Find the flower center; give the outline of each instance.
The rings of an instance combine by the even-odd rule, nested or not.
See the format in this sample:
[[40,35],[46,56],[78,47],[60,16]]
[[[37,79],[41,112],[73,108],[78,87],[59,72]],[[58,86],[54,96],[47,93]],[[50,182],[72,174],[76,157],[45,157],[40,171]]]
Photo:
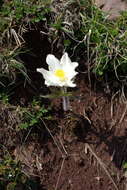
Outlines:
[[61,69],[59,69],[55,71],[55,76],[56,76],[61,79],[65,78],[65,72]]

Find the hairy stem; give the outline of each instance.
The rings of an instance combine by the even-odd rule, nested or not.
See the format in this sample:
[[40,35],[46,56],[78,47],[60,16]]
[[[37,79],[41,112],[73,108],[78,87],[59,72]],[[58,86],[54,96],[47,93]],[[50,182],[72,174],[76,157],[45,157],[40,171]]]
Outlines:
[[[64,96],[62,97],[63,103],[62,101],[63,105],[63,109],[64,111],[68,111],[70,109],[70,105],[69,98],[68,96]],[[67,93],[67,87],[63,87],[62,89],[62,93]]]

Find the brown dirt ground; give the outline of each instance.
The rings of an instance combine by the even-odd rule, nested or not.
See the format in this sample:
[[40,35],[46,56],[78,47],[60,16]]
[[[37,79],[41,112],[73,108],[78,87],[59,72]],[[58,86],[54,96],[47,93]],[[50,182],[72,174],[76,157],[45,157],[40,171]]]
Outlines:
[[[9,109],[1,105],[1,121],[5,121],[0,126],[1,133],[0,134],[0,143],[9,148],[16,159],[21,161],[23,165],[23,170],[27,175],[40,178],[40,189],[45,190],[93,190],[113,190],[117,189],[122,190],[126,189],[126,179],[125,174],[122,168],[122,164],[127,158],[127,153],[126,149],[127,143],[126,137],[127,107],[122,96],[118,93],[114,94],[114,96],[110,97],[103,92],[99,85],[94,83],[94,90],[91,89],[84,79],[84,75],[82,73],[77,80],[77,89],[74,89],[76,98],[71,100],[72,111],[65,113],[62,112],[61,106],[61,102],[56,100],[52,102],[54,108],[53,117],[55,118],[55,122],[42,123],[43,129],[40,129],[31,131],[24,143],[21,146],[22,135],[16,133],[13,129],[18,123],[13,122],[17,116],[15,111],[12,115],[13,107]],[[50,131],[50,134],[47,130],[47,127]],[[50,137],[52,133],[53,137]]]

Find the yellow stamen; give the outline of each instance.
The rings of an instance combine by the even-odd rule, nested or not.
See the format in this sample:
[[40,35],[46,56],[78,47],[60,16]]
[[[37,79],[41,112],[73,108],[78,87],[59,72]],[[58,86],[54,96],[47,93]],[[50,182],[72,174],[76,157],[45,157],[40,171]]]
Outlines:
[[65,72],[61,69],[59,69],[55,71],[55,76],[59,77],[61,79],[65,78]]

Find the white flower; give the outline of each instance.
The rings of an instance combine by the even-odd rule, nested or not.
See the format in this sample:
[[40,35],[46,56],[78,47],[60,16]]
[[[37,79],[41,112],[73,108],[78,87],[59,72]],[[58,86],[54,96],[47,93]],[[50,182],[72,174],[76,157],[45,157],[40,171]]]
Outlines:
[[58,60],[55,56],[51,54],[47,55],[46,61],[48,65],[49,71],[46,70],[42,68],[37,68],[37,71],[41,73],[43,76],[45,80],[45,84],[48,86],[55,86],[64,87],[62,86],[69,87],[74,87],[77,85],[75,84],[74,83],[74,77],[76,76],[77,72],[76,73],[75,69],[78,65],[78,63],[76,62],[71,62],[71,61],[67,53],[64,53],[64,54],[60,60]]

